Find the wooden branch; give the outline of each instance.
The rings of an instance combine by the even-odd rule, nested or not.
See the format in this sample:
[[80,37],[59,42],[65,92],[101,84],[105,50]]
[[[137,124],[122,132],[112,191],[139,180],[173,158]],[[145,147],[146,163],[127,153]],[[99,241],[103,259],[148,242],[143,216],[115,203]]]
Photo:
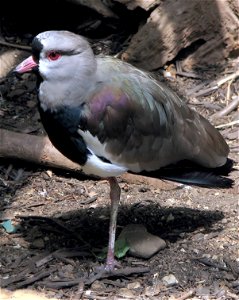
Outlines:
[[26,45],[22,45],[14,43],[10,43],[5,41],[1,39],[0,40],[0,45],[6,46],[8,47],[15,48],[23,50],[31,51],[31,47]]
[[[72,172],[79,173],[83,175],[82,171],[81,166],[73,162],[61,154],[51,143],[47,136],[38,136],[15,132],[3,129],[0,129],[0,157],[5,158],[21,160],[27,161],[35,164],[39,164],[45,166],[53,168],[62,169]],[[137,175],[125,173],[120,177],[124,182],[142,184],[154,186],[156,188],[168,190],[173,189],[178,187],[178,184],[173,182],[163,181],[159,179],[153,178]]]
[[239,104],[239,96],[237,96],[229,103],[231,104],[227,104],[229,105],[225,107],[220,111],[211,116],[211,119],[214,119],[222,117],[229,114],[232,111],[237,108],[238,108]]
[[23,160],[34,163],[55,168],[59,168],[75,172],[81,172],[81,167],[77,164],[68,159],[59,152],[51,143],[47,137],[37,136],[20,133],[15,132],[3,129],[0,129],[0,141],[1,139],[0,148],[0,157]]

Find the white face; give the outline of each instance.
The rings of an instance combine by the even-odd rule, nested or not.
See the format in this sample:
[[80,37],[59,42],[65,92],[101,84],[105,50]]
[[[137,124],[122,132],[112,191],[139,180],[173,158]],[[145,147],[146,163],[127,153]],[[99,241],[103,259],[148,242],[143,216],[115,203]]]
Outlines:
[[87,41],[81,37],[67,32],[54,32],[46,32],[39,35],[37,37],[42,45],[43,46],[42,50],[40,54],[39,65],[39,71],[43,79],[51,81],[59,81],[59,80],[63,82],[71,78],[80,77],[84,77],[92,73],[95,69],[95,65],[94,56],[91,48]]
[[40,84],[39,97],[41,104],[44,109],[50,108],[53,109],[59,105],[68,105],[77,103],[77,101],[81,101],[94,79],[94,75],[96,70],[96,61],[92,49],[86,40],[79,36],[65,31],[52,31],[39,34],[36,38],[36,45],[38,42],[39,49],[41,49],[39,59],[39,72],[44,81]]

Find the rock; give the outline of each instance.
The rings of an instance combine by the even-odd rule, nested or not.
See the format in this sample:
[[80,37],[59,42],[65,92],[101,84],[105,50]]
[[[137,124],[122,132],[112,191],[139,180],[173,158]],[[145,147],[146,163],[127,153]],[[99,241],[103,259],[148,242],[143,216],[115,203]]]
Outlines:
[[145,259],[149,258],[160,250],[165,248],[167,246],[166,245],[165,241],[160,238],[159,237],[149,233],[145,227],[141,224],[130,224],[123,229],[118,239],[118,240],[125,239],[127,244],[129,247],[129,253],[134,256],[137,257],[145,258]]
[[105,284],[104,283],[97,280],[94,282],[93,282],[91,286],[92,290],[98,290],[96,291],[105,290]]
[[176,285],[178,284],[178,280],[177,279],[173,274],[169,274],[169,275],[163,277],[162,280],[163,282],[167,287]]
[[173,221],[174,221],[175,218],[174,217],[172,213],[170,213],[167,217],[166,221],[167,223]]
[[127,288],[120,288],[118,293],[118,297],[119,296],[129,299],[135,299],[135,295],[136,297],[135,293],[134,293]]
[[210,287],[208,286],[201,286],[197,288],[196,291],[196,295],[201,297],[205,296],[209,296],[211,294],[210,291]]
[[205,234],[199,233],[198,233],[196,234],[192,237],[193,242],[194,241],[200,241],[204,240],[205,236]]
[[127,287],[129,290],[134,289],[139,289],[141,286],[140,282],[136,281],[134,282],[130,282],[132,283],[127,284]]
[[154,286],[147,286],[144,291],[144,294],[149,297],[152,297],[157,295],[164,289],[166,288],[161,284],[159,283],[157,284],[152,285]]
[[45,247],[45,244],[43,239],[42,238],[38,238],[36,239],[32,242],[31,247],[34,248],[41,249]]

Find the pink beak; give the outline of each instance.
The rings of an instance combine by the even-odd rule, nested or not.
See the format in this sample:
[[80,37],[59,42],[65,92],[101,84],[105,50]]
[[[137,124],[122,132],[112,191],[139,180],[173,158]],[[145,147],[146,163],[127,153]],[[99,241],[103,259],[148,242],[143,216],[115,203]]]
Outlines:
[[38,65],[33,59],[31,55],[30,57],[29,57],[22,62],[16,67],[14,71],[21,74],[23,73],[30,72],[34,69],[33,68],[37,67]]

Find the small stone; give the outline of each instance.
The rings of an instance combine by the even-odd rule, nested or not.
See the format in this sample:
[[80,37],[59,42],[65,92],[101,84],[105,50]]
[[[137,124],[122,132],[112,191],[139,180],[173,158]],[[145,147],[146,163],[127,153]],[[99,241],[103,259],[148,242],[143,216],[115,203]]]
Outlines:
[[178,280],[177,279],[173,274],[169,274],[169,275],[163,277],[162,280],[167,287],[176,285],[178,284]]
[[157,236],[154,235],[149,233],[145,227],[141,224],[128,224],[122,231],[118,239],[118,240],[122,239],[123,240],[125,239],[126,242],[129,247],[129,252],[132,256],[144,258],[146,259],[151,257],[152,256],[160,250],[165,248],[166,246],[166,242]]
[[147,286],[144,291],[144,294],[149,297],[152,297],[158,295],[161,291],[165,289],[165,288],[162,284],[158,283],[160,284],[156,284],[152,286]]
[[30,101],[27,101],[27,105],[29,108],[33,108],[37,105],[36,101],[32,100],[28,100]]
[[42,238],[38,238],[36,239],[32,242],[31,247],[34,248],[40,249],[44,248],[45,244],[43,239]]
[[169,222],[174,221],[175,218],[171,212],[167,217],[166,222]]
[[51,170],[47,170],[46,173],[49,177],[50,178],[52,178],[53,172]]
[[130,282],[132,283],[127,284],[127,287],[129,290],[134,289],[139,289],[141,286],[140,282],[136,281],[134,282]]
[[94,282],[93,282],[91,286],[92,290],[97,290],[98,291],[106,289],[105,288],[105,284],[104,283],[97,280]]
[[27,91],[24,89],[19,88],[19,89],[12,90],[9,94],[8,92],[8,97],[10,98],[14,97],[18,97],[22,95]]
[[85,293],[86,296],[90,296],[92,292],[91,290],[86,290]]
[[209,296],[210,294],[210,287],[208,286],[201,286],[197,288],[196,291],[196,295],[201,297],[204,296]]
[[148,187],[140,187],[139,190],[139,192],[143,192],[142,193],[146,192],[150,190]]
[[201,233],[198,233],[194,235],[192,239],[195,241],[200,241],[204,240],[205,235]]
[[134,293],[127,288],[120,288],[118,293],[118,297],[119,296],[129,299],[131,298],[135,299],[135,293]]
[[194,250],[193,248],[193,252],[196,254],[199,254],[200,251],[199,250],[195,248]]

